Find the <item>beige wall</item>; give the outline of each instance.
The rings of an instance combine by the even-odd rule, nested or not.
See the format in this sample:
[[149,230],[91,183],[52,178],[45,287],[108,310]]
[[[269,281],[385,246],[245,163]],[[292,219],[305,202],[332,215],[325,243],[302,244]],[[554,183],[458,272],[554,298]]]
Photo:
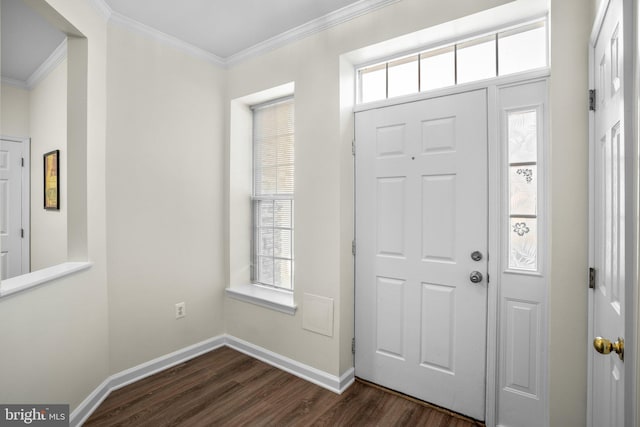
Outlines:
[[[67,261],[67,141],[67,61],[64,60],[30,91],[30,109],[29,113],[31,145],[31,272]],[[43,154],[53,150],[60,150],[60,168],[59,172],[60,210],[43,210]]]
[[[223,249],[223,157],[224,113],[222,105],[225,73],[222,69],[154,40],[112,24],[108,31],[109,42],[108,59],[107,195],[110,344],[111,371],[116,372],[223,333],[224,254]],[[175,320],[174,304],[185,301],[187,317]]]
[[586,426],[587,368],[587,289],[585,282],[588,257],[588,93],[588,44],[593,18],[591,10],[585,6],[583,0],[557,0],[551,2],[551,61],[552,73],[550,85],[551,127],[550,173],[551,239],[550,326],[550,368],[549,373],[551,426]]
[[88,130],[86,141],[88,149],[87,164],[88,210],[88,256],[93,265],[91,269],[0,300],[0,340],[2,347],[0,354],[0,401],[6,403],[44,402],[57,403],[71,403],[72,410],[108,376],[108,314],[107,309],[105,200],[104,159],[105,155],[106,83],[105,77],[106,55],[106,25],[88,2],[69,2],[65,0],[35,0],[30,3],[51,13],[50,4],[88,38],[89,59],[88,64]]
[[0,97],[0,135],[16,137],[29,137],[29,90],[19,88],[2,83]]

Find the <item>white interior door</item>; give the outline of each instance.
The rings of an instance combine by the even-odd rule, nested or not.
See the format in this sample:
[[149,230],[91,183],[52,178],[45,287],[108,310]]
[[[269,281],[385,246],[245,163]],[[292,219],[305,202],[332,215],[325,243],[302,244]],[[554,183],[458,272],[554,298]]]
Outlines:
[[[485,417],[485,378],[487,287],[487,103],[485,89],[356,113],[356,346],[355,367],[357,376],[480,420]],[[470,274],[479,272],[477,284],[470,281]],[[474,261],[471,255],[476,250],[482,258]]]
[[5,279],[23,274],[22,267],[23,262],[22,245],[23,226],[22,221],[22,193],[23,189],[22,176],[22,162],[24,145],[20,142],[1,139],[0,145],[0,247],[1,279]]
[[[592,195],[594,214],[591,251],[596,275],[595,286],[590,314],[594,338],[601,337],[608,341],[594,340],[594,348],[591,352],[591,366],[590,393],[592,426],[624,426],[624,386],[625,368],[622,354],[616,354],[617,349],[622,351],[618,344],[622,345],[625,334],[625,185],[625,146],[623,52],[623,0],[611,0],[594,46],[593,65],[596,88],[596,101],[593,157],[592,161],[594,176]],[[596,348],[604,354],[598,354]]]

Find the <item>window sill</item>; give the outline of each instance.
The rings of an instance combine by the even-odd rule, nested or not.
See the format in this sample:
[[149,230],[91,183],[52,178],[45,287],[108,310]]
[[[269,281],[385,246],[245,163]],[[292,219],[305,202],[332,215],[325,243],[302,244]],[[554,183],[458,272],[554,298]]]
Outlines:
[[249,284],[231,287],[226,289],[226,294],[232,298],[257,305],[291,315],[295,315],[297,308],[293,298],[293,292],[285,291],[254,284]]
[[93,263],[87,262],[66,262],[19,276],[14,278],[3,280],[0,284],[0,298],[8,296],[40,285],[72,274],[90,268]]

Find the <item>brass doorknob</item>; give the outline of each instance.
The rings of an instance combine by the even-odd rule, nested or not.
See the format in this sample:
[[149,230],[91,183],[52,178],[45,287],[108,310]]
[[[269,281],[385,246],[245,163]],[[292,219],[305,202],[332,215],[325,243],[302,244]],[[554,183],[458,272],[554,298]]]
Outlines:
[[594,347],[599,353],[604,354],[608,354],[612,351],[618,354],[619,358],[624,361],[624,339],[619,337],[617,341],[613,343],[606,339],[601,337],[596,337],[593,342]]

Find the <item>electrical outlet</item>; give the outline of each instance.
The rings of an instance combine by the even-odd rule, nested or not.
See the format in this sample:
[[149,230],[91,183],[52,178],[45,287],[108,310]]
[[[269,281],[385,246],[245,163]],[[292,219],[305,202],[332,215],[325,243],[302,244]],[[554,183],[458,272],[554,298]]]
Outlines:
[[186,304],[185,302],[175,303],[175,316],[177,320],[186,316]]

